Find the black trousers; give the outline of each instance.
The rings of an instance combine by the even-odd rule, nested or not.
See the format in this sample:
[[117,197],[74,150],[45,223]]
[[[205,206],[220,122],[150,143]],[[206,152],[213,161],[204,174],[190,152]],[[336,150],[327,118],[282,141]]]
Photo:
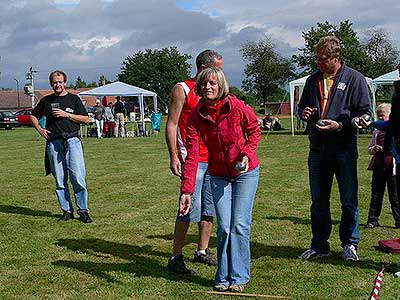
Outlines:
[[400,167],[396,166],[396,176],[389,174],[383,170],[374,170],[372,175],[371,194],[371,199],[368,217],[368,223],[378,223],[379,217],[381,213],[384,194],[386,185],[388,190],[388,196],[394,220],[396,225],[400,225],[400,205],[398,191],[398,187],[400,187],[400,174],[398,174]]

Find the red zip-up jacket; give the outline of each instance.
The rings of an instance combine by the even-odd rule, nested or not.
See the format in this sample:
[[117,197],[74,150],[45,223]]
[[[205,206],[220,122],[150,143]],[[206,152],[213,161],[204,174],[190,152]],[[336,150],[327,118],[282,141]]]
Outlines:
[[186,158],[184,171],[182,179],[181,190],[182,194],[193,194],[195,185],[199,153],[199,140],[201,137],[208,149],[208,171],[210,175],[234,178],[240,174],[235,168],[236,163],[242,160],[243,156],[249,157],[249,172],[259,165],[259,161],[256,152],[259,141],[261,137],[261,132],[257,118],[252,108],[230,93],[226,98],[222,100],[222,106],[215,122],[202,99],[199,102],[189,117],[186,142],[188,153]]

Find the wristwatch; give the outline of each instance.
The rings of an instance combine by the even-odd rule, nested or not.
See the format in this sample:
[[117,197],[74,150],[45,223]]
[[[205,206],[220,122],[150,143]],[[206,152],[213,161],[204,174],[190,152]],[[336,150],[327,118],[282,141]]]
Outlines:
[[67,114],[68,119],[71,119],[71,115],[72,114],[68,113]]

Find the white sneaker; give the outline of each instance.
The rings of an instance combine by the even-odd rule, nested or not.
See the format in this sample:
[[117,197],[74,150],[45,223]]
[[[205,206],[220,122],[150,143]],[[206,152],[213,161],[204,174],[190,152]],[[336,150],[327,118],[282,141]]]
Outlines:
[[359,259],[357,252],[357,247],[351,244],[350,244],[344,246],[342,256],[344,260],[349,261],[358,261]]
[[221,283],[219,284],[215,284],[214,286],[214,290],[218,292],[224,292],[228,291],[229,287],[230,286]]

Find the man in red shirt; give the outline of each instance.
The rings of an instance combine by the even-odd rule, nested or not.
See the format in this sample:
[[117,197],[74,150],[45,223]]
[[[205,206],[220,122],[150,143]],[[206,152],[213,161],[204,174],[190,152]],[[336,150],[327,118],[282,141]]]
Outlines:
[[[168,265],[168,269],[175,273],[184,274],[194,274],[194,271],[188,268],[184,261],[182,251],[187,232],[190,222],[197,222],[199,225],[199,234],[198,249],[195,253],[194,258],[194,262],[204,263],[210,265],[216,265],[216,259],[210,252],[208,248],[209,241],[212,230],[213,219],[215,212],[213,201],[210,193],[209,182],[209,177],[207,172],[208,162],[208,153],[203,141],[200,144],[200,154],[198,170],[196,177],[196,185],[194,194],[192,196],[192,203],[189,213],[183,216],[178,214],[176,220],[173,247],[173,255],[169,261]],[[216,52],[211,50],[205,50],[198,55],[196,59],[197,75],[193,78],[176,84],[173,88],[169,105],[169,113],[166,128],[166,138],[170,159],[170,169],[173,174],[180,177],[183,169],[183,164],[187,155],[185,143],[186,141],[186,131],[187,123],[190,113],[197,104],[199,97],[195,92],[196,77],[204,68],[213,67],[223,68],[223,62],[222,56]]]

